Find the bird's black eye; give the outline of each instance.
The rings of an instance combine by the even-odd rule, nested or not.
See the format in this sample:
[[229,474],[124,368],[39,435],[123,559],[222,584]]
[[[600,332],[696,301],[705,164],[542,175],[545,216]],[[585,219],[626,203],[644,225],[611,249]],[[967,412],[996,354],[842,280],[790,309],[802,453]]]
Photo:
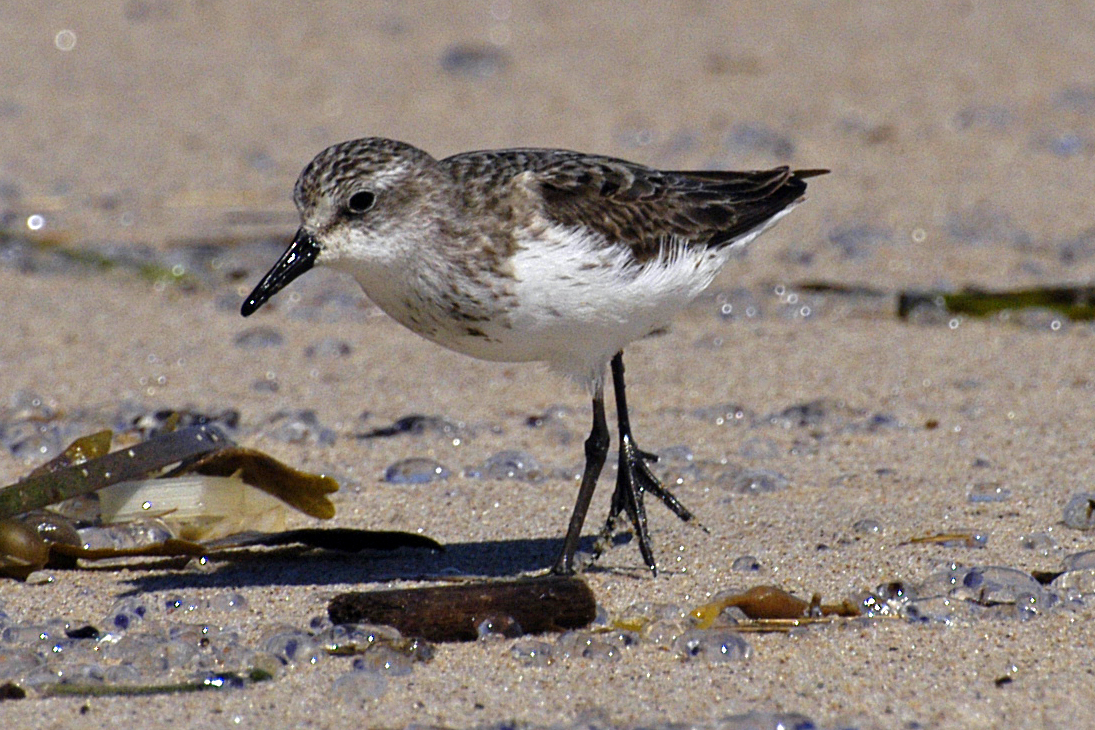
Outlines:
[[374,205],[376,195],[370,191],[363,190],[355,193],[350,196],[347,201],[347,207],[350,212],[357,214],[364,213]]

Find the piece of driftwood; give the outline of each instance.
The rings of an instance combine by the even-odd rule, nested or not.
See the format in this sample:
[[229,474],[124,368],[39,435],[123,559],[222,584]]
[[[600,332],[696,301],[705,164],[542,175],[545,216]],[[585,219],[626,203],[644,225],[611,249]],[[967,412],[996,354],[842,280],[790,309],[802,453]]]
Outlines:
[[329,605],[329,616],[333,623],[373,623],[393,626],[406,636],[420,637],[435,642],[477,640],[485,621],[502,628],[507,636],[570,630],[588,625],[596,616],[596,603],[590,587],[579,577],[545,576],[514,580],[498,580],[399,590],[345,593],[335,596]]

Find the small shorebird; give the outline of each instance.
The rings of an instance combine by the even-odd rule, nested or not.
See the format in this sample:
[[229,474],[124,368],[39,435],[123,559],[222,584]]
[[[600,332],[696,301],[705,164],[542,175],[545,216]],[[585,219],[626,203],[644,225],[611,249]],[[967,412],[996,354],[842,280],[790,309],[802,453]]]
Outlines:
[[297,180],[293,196],[303,221],[292,243],[243,304],[241,313],[247,317],[283,287],[318,263],[352,274],[374,304],[415,333],[457,352],[492,361],[540,361],[588,386],[592,396],[593,426],[585,445],[586,462],[573,514],[554,573],[572,573],[585,517],[610,445],[603,398],[606,365],[612,374],[620,441],[617,483],[599,546],[614,532],[621,513],[630,520],[646,565],[657,574],[642,496],[649,491],[685,522],[693,516],[655,477],[647,464],[657,457],[636,447],[627,415],[622,350],[628,344],[667,327],[675,314],[709,285],[734,250],[754,239],[801,202],[807,179],[825,170],[707,171],[661,171],[619,159],[562,150],[528,148],[469,152],[439,160],[408,144],[383,138],[365,138],[331,146],[312,159]]

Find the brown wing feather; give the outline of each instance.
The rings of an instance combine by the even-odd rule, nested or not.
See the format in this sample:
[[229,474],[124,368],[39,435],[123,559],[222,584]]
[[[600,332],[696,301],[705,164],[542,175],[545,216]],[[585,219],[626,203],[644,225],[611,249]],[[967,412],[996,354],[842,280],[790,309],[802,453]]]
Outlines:
[[761,171],[736,172],[720,171],[661,171],[619,159],[558,150],[516,149],[468,153],[444,160],[444,164],[460,169],[462,179],[478,179],[483,187],[496,189],[506,181],[501,178],[528,172],[544,198],[543,214],[560,225],[588,227],[613,241],[629,245],[639,261],[658,255],[665,240],[671,236],[688,241],[690,245],[718,246],[727,244],[757,227],[799,199],[806,189],[805,178],[827,172],[820,170],[794,171],[784,167]]

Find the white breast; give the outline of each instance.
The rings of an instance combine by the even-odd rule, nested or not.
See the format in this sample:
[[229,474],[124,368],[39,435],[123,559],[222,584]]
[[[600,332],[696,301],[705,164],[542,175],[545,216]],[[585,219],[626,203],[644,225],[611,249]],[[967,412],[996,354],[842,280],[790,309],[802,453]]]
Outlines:
[[713,250],[689,249],[678,241],[668,240],[659,256],[639,265],[625,245],[605,245],[603,238],[556,226],[534,240],[522,242],[512,262],[515,310],[508,313],[508,322],[484,323],[485,336],[480,343],[465,343],[469,353],[483,358],[512,361],[546,361],[556,369],[583,380],[596,379],[611,356],[631,342],[667,326],[678,311],[709,285],[729,256],[728,249]]

